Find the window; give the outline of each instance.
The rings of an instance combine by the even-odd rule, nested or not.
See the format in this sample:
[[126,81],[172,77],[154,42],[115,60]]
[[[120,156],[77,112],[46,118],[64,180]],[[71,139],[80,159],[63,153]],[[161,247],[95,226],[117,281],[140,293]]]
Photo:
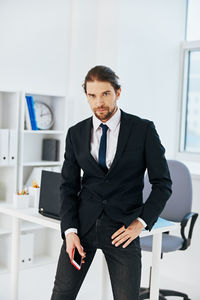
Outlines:
[[200,0],[188,0],[187,23],[186,29],[187,35],[187,40],[183,43],[182,48],[182,73],[181,96],[182,107],[181,114],[181,130],[179,147],[179,151],[188,157],[192,156],[200,160],[200,19],[198,13],[200,10]]
[[188,49],[185,53],[185,69],[186,67],[185,76],[186,76],[185,81],[186,88],[185,89],[185,94],[186,92],[184,104],[185,108],[181,114],[185,114],[185,117],[183,116],[184,123],[185,125],[183,129],[184,131],[184,140],[182,141],[182,145],[181,150],[188,152],[200,153],[200,50]]

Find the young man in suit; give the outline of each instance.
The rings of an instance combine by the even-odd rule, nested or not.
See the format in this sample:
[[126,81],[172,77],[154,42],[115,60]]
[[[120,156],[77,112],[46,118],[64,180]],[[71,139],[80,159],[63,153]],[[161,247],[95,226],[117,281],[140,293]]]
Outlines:
[[[51,300],[70,300],[75,299],[93,259],[97,248],[103,251],[107,263],[110,276],[114,300],[138,300],[141,274],[141,252],[139,235],[144,227],[149,231],[159,216],[171,194],[171,180],[165,156],[165,150],[161,143],[153,122],[127,113],[118,108],[117,104],[121,91],[117,75],[109,68],[105,66],[96,66],[88,72],[83,85],[93,116],[84,120],[69,128],[66,139],[65,159],[62,168],[61,199],[61,233],[63,240],[57,268],[52,296]],[[142,195],[144,175],[146,168],[152,185],[152,190],[146,202],[143,203]],[[81,270],[77,270],[70,262],[73,248],[77,248],[82,258],[82,265]],[[79,176],[82,168],[84,177]]]

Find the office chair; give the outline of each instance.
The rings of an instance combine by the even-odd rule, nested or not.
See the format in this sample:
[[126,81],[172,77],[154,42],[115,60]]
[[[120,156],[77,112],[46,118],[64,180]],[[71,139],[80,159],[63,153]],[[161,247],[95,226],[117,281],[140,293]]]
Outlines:
[[[180,222],[181,227],[180,232],[180,236],[171,235],[169,232],[163,233],[162,238],[162,252],[161,259],[164,253],[170,252],[178,250],[186,250],[190,246],[194,225],[199,214],[191,212],[192,200],[192,182],[190,173],[187,167],[182,163],[178,161],[174,160],[168,160],[168,165],[172,181],[172,194],[167,202],[165,207],[163,211],[160,216],[161,217],[167,220],[175,222]],[[170,296],[174,296],[183,297],[184,300],[190,300],[186,294],[177,291],[161,289],[159,291],[159,300],[168,300],[164,297]],[[148,236],[140,238],[141,249],[144,251],[152,252],[152,236]],[[148,176],[145,176],[144,180],[144,184],[143,195],[144,202],[147,200],[148,196],[151,191],[151,184],[149,183]],[[150,295],[150,288],[141,288],[140,293],[139,300],[148,299]],[[186,226],[189,227],[188,235],[186,237]]]

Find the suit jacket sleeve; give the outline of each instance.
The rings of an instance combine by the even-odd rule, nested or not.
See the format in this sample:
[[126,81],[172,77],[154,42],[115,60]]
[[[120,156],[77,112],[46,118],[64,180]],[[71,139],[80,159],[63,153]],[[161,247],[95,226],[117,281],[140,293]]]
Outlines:
[[145,145],[145,156],[147,169],[150,183],[152,184],[152,189],[150,194],[144,205],[143,211],[140,216],[147,224],[146,229],[151,230],[152,227],[157,220],[163,209],[172,192],[171,187],[172,183],[166,159],[165,158],[165,149],[162,145],[160,141],[159,136],[156,130],[153,122],[149,122],[146,136]]
[[61,172],[60,198],[61,202],[60,214],[61,222],[61,235],[64,240],[65,236],[64,232],[69,228],[78,228],[78,194],[80,190],[81,185],[80,168],[75,157],[71,140],[71,130],[69,129],[67,134],[64,158],[64,161]]

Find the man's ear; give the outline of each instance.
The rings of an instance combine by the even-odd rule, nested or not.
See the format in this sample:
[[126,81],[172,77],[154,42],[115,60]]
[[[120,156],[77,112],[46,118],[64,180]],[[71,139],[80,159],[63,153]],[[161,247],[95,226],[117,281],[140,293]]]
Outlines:
[[116,92],[116,97],[117,101],[120,96],[121,92],[121,88],[119,88]]

